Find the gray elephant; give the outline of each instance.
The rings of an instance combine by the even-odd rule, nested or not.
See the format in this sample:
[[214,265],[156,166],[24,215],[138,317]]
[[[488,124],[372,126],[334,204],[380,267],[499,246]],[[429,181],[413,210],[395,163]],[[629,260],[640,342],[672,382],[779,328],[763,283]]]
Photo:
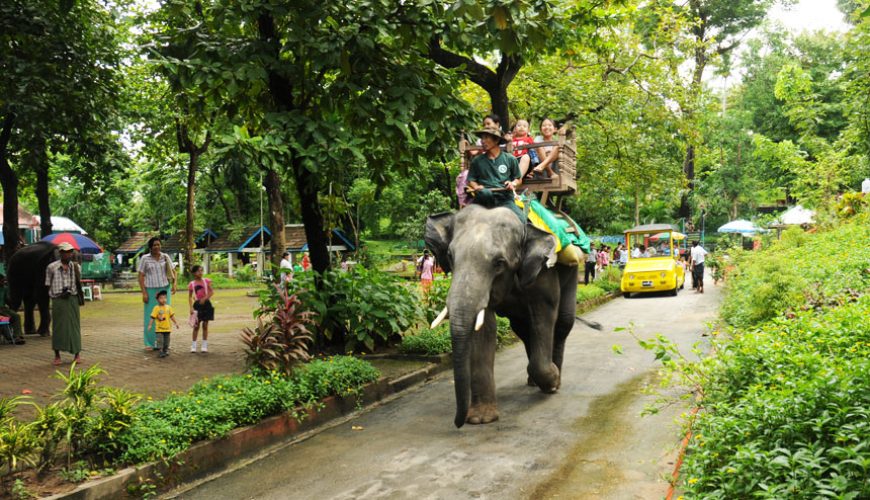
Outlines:
[[[45,272],[48,265],[58,259],[55,245],[49,242],[41,241],[18,249],[9,260],[7,274],[9,289],[7,303],[15,311],[24,303],[24,331],[28,334],[38,333],[42,335],[48,335],[51,317],[50,313],[48,289],[45,285]],[[40,317],[39,328],[35,330],[34,311],[35,306],[39,308]]]
[[452,341],[454,378],[457,408],[454,422],[456,426],[490,423],[498,419],[494,374],[494,362],[496,346],[496,314],[509,319],[513,330],[523,342],[529,359],[528,369],[529,381],[547,393],[555,393],[560,386],[565,341],[574,324],[576,309],[577,267],[556,264],[555,241],[551,235],[530,225],[523,224],[513,212],[505,208],[489,209],[473,204],[455,214],[445,213],[428,217],[424,239],[444,270],[453,273],[445,313],[449,314]]

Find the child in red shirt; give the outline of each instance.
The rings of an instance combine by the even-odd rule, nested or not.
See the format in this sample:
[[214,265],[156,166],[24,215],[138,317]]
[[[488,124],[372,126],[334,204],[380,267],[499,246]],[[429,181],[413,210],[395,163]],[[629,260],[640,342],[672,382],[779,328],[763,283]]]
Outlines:
[[529,122],[523,119],[519,119],[515,124],[512,137],[513,147],[513,154],[519,161],[521,178],[525,178],[528,171],[540,162],[534,149],[530,149],[526,146],[534,143],[534,139],[529,135]]

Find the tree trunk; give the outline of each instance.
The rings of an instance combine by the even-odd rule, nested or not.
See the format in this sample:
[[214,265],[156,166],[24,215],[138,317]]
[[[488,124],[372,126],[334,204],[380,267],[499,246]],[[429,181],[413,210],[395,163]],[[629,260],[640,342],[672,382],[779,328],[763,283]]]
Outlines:
[[300,158],[294,158],[292,162],[293,170],[300,202],[302,219],[303,220],[312,268],[319,273],[325,272],[330,266],[327,238],[324,228],[324,221],[317,194],[316,180],[304,166]]
[[18,247],[18,179],[8,162],[8,146],[11,136],[13,124],[13,116],[6,116],[3,121],[3,125],[0,131],[0,184],[2,184],[3,200],[3,216],[4,258],[7,263]]
[[635,211],[634,209],[635,226],[640,225],[639,210],[640,206],[640,198],[639,191],[635,189],[634,198],[634,205]]
[[[186,215],[184,251],[184,260],[187,264],[188,270],[193,264],[193,253],[195,245],[194,236],[195,206],[195,197],[196,173],[198,164],[199,154],[196,148],[192,148],[189,152],[187,179],[186,208]],[[186,274],[185,270],[182,269],[180,274]]]
[[694,163],[695,159],[694,154],[694,146],[689,144],[686,149],[686,154],[683,166],[683,171],[688,183],[688,190],[681,195],[681,199],[680,208],[678,213],[678,217],[689,219],[691,218],[691,209],[689,203],[690,197],[694,190]]
[[36,167],[37,180],[36,189],[35,189],[38,202],[42,238],[52,234],[52,228],[50,202],[49,195],[49,180],[48,167],[44,153],[38,156],[39,163]]
[[502,86],[500,81],[498,87],[493,89],[486,89],[490,98],[492,110],[493,114],[499,116],[502,131],[506,132],[510,130],[510,122],[509,101],[507,93],[507,85]]
[[272,233],[270,242],[271,260],[274,269],[278,269],[286,246],[284,231],[284,208],[280,177],[276,171],[269,169],[263,179],[263,184],[267,192],[269,207],[269,229]]

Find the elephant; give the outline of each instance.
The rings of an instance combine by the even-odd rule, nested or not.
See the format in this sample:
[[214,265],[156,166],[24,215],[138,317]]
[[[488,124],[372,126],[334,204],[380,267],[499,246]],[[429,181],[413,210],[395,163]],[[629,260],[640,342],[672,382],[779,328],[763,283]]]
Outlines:
[[453,367],[456,402],[455,425],[492,423],[499,418],[495,392],[494,365],[496,345],[496,315],[508,318],[512,329],[524,343],[529,362],[527,369],[530,385],[537,385],[544,393],[555,393],[560,387],[565,342],[575,322],[578,267],[556,263],[556,243],[552,235],[533,226],[521,222],[515,213],[504,207],[488,208],[473,204],[456,213],[441,213],[427,218],[424,240],[445,272],[452,272],[452,282],[447,299],[447,306],[436,322],[448,314],[453,352]]
[[[49,242],[41,241],[18,249],[9,260],[7,272],[8,276],[9,294],[7,300],[8,305],[14,310],[18,310],[23,301],[25,310],[24,321],[24,333],[29,334],[38,333],[42,335],[48,335],[51,318],[50,311],[48,289],[45,285],[45,272],[48,265],[58,259],[55,245]],[[35,330],[34,309],[37,305],[40,313],[39,328]]]

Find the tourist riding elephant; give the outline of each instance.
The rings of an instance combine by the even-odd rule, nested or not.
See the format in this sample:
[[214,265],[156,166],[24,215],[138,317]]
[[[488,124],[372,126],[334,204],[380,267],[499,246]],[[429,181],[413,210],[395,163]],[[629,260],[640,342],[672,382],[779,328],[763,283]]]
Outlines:
[[[51,317],[50,313],[48,289],[45,285],[45,273],[47,266],[58,258],[55,245],[49,242],[42,241],[18,249],[9,260],[7,269],[9,290],[7,302],[12,309],[17,310],[23,302],[25,311],[24,326],[24,333],[29,334],[37,333],[48,336]],[[39,330],[35,330],[34,309],[38,305],[40,316]]]
[[557,265],[554,238],[546,232],[522,223],[514,212],[505,208],[488,208],[472,204],[456,214],[444,213],[429,217],[426,224],[425,241],[443,269],[453,275],[445,309],[436,321],[448,314],[453,348],[453,367],[457,408],[454,425],[490,423],[498,419],[493,368],[496,346],[496,314],[508,318],[513,330],[523,342],[529,359],[528,369],[529,381],[548,394],[559,390],[565,342],[574,323],[576,310],[577,266]]

